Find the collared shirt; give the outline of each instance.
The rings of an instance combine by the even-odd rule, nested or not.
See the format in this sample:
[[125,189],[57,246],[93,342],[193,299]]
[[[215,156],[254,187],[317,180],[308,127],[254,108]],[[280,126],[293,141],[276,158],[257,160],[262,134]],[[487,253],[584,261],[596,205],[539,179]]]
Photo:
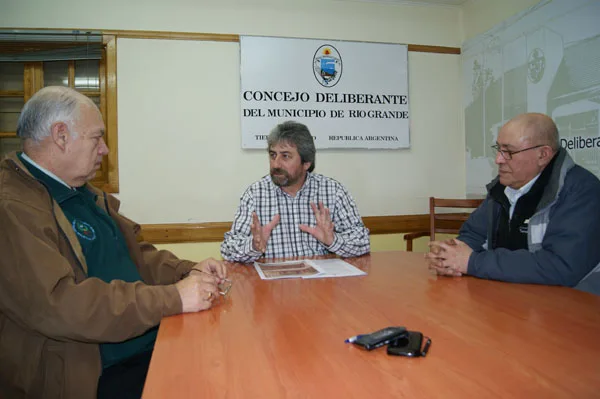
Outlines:
[[[322,255],[332,253],[345,257],[360,256],[370,251],[369,231],[363,223],[354,200],[342,184],[333,179],[317,174],[307,173],[305,182],[294,198],[273,183],[269,174],[250,186],[242,196],[231,230],[227,233],[221,247],[221,253],[224,259],[231,261],[249,263],[263,256],[268,258]],[[334,228],[334,241],[330,246],[326,246],[311,235],[300,230],[298,225],[316,226],[316,218],[310,204],[311,202],[317,204],[321,202],[329,209]],[[255,211],[262,226],[269,223],[275,215],[280,214],[280,221],[272,231],[264,254],[253,249],[251,231],[252,215]]]
[[541,173],[536,176],[530,181],[520,188],[518,189],[514,189],[506,185],[504,192],[510,204],[509,219],[512,219],[513,213],[517,202],[519,198],[528,193],[537,180],[541,174]]

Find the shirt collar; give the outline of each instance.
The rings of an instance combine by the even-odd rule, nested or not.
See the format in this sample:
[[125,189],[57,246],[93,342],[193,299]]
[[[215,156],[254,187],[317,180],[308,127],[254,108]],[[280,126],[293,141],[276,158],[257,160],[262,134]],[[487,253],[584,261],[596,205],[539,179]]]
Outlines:
[[304,192],[304,191],[308,190],[308,187],[310,187],[312,183],[313,179],[312,175],[310,172],[306,172],[305,182],[304,183],[298,192],[297,195]]
[[62,184],[72,190],[75,189],[64,182],[64,181],[54,174],[48,170],[38,164],[29,157],[27,155],[25,152],[22,152],[21,155],[22,158],[48,176]]
[[31,174],[47,188],[50,194],[57,203],[61,204],[70,199],[78,195],[79,192],[83,192],[82,188],[76,189],[70,187],[62,180],[37,164],[22,152],[18,154],[18,155]]
[[518,189],[514,189],[506,185],[504,192],[511,205],[512,206],[517,202],[519,198],[528,193],[539,177],[540,177],[541,173],[537,175],[525,185]]

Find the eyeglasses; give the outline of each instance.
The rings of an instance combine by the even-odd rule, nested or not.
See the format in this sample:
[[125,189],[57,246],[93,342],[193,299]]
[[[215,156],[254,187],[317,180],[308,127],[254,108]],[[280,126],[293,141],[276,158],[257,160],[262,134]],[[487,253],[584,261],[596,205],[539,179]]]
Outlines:
[[526,151],[537,148],[545,146],[547,144],[543,144],[530,147],[520,150],[516,151],[512,151],[506,150],[501,149],[499,144],[496,144],[491,146],[491,148],[500,153],[505,160],[511,160],[514,154],[520,153]]
[[[231,289],[233,284],[233,280],[227,279],[222,279],[220,283],[217,285],[218,291],[219,294],[224,297],[228,294]],[[196,268],[192,268],[191,270],[195,271],[215,277],[216,276],[212,274]]]
[[233,283],[233,281],[228,279],[223,279],[223,281],[219,284],[218,285],[218,291],[220,295],[225,297],[228,294],[232,287]]

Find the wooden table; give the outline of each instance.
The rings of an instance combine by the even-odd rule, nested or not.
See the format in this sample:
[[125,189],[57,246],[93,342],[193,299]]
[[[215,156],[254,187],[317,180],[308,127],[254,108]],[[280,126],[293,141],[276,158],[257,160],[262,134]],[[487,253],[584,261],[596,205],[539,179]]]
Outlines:
[[[208,311],[166,318],[161,324],[144,392],[144,399],[165,398],[423,398],[549,398],[560,397],[583,398],[600,397],[600,297],[567,288],[502,283],[469,277],[455,278],[436,277],[428,271],[422,254],[403,252],[380,252],[347,261],[368,272],[368,276],[309,280],[297,279],[262,281],[252,266],[232,265],[229,273],[235,281],[229,297]],[[430,336],[433,342],[427,358],[388,357],[384,348],[368,352],[343,341],[347,337],[380,329],[387,326],[404,326]]]

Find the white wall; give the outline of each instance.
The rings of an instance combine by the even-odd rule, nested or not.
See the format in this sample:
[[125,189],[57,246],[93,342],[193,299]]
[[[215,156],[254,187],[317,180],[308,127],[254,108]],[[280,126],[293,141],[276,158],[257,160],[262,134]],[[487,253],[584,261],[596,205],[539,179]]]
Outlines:
[[125,1],[117,0],[92,1],[88,0],[57,0],[53,1],[37,0],[20,1],[0,0],[0,27],[118,29],[194,32],[224,33],[254,35],[305,37],[421,44],[448,46],[459,46],[462,39],[459,34],[459,8],[410,5],[376,4],[369,2],[332,0],[132,0]]
[[[119,165],[123,212],[140,223],[158,223],[224,221],[232,219],[239,196],[247,185],[268,171],[267,155],[261,151],[241,151],[239,132],[239,47],[237,43],[219,43],[124,39],[118,41]],[[123,1],[87,2],[34,0],[3,5],[0,15],[0,27],[128,29],[245,34],[459,46],[462,38],[459,8],[365,3],[329,0],[300,2],[291,0],[235,1]],[[411,149],[396,151],[337,150],[318,151],[316,171],[336,178],[345,184],[353,194],[363,216],[376,215],[426,213],[428,196],[463,196],[465,192],[464,146],[460,94],[460,56],[416,53],[409,54],[409,92],[411,104]],[[219,66],[230,79],[213,79],[214,55],[222,59]]]
[[[187,42],[179,41],[125,39],[118,42],[119,132],[121,196],[126,214],[146,223],[231,220],[241,194],[245,187],[268,171],[267,152],[262,150],[242,150],[240,146],[238,48],[236,43]],[[317,154],[317,172],[332,176],[345,184],[356,199],[362,215],[381,215],[425,212],[426,198],[433,192],[461,195],[464,185],[463,144],[455,98],[459,88],[457,57],[426,54],[411,54],[409,58],[411,111],[412,115],[411,133],[412,149],[399,151],[363,150],[320,150]],[[156,185],[159,181],[160,191],[147,195]],[[178,206],[165,207],[175,199]]]

